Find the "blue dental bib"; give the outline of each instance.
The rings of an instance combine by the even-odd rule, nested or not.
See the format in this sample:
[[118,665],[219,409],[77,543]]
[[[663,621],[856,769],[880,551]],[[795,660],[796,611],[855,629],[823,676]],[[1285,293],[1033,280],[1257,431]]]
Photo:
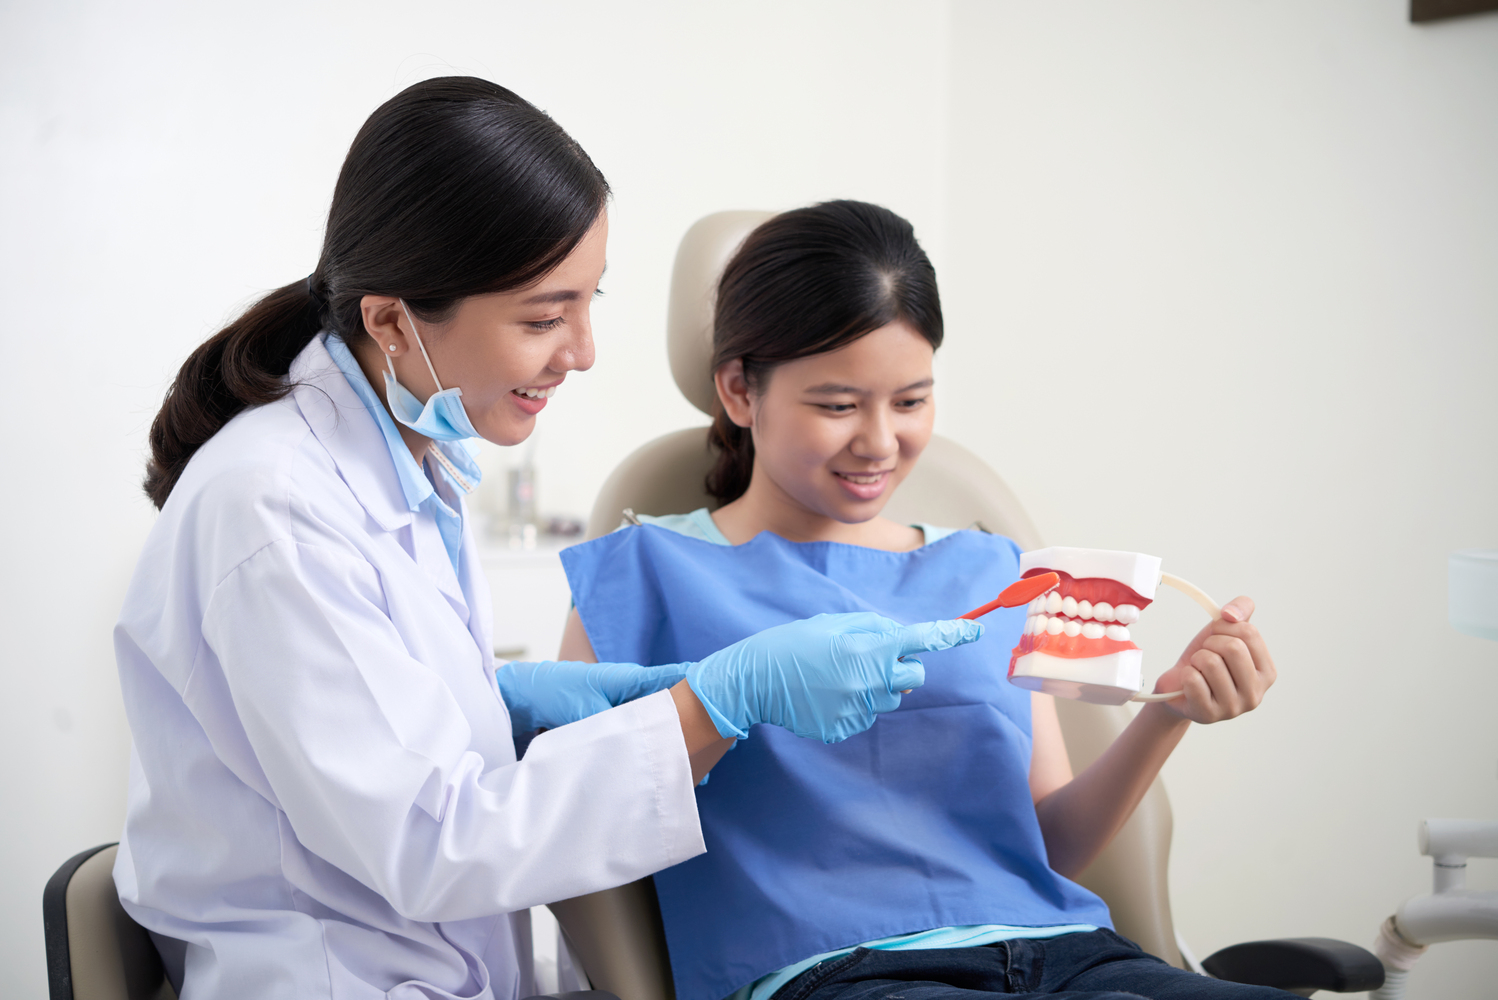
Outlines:
[[[717,1000],[759,977],[819,953],[938,927],[981,924],[1112,926],[1103,900],[1050,870],[1028,786],[1031,745],[1029,693],[1006,682],[1008,659],[1025,619],[1023,607],[991,613],[983,640],[923,656],[927,681],[867,731],[834,746],[799,738],[773,726],[756,726],[716,768],[696,797],[708,852],[655,875],[678,1000]],[[648,524],[620,530],[562,553],[576,603],[598,660],[652,664],[695,660],[767,627],[824,612],[873,611],[902,622],[951,618],[987,601],[1019,576],[1017,546],[1007,538],[964,530],[910,552],[889,552],[829,542],[792,543],[766,531],[742,546],[721,546]]]

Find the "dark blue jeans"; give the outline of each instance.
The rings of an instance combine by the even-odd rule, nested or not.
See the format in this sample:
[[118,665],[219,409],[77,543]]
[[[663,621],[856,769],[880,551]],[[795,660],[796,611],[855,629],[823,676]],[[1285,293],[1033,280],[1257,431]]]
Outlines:
[[1037,940],[1015,940],[982,947],[899,951],[874,951],[862,948],[810,968],[777,992],[772,1000],[985,1000],[984,994],[1068,1000],[1293,1000],[1295,995],[1274,988],[1236,984],[1200,976],[1168,965],[1112,931],[1102,930]]

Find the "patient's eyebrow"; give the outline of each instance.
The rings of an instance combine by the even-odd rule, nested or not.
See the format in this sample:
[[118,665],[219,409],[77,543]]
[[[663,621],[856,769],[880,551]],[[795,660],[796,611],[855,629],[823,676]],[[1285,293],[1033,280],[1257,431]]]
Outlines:
[[[841,394],[870,395],[869,390],[858,387],[842,384],[828,382],[813,386],[803,390],[809,394]],[[934,384],[934,379],[929,377],[895,390],[895,394],[898,394],[930,387]]]

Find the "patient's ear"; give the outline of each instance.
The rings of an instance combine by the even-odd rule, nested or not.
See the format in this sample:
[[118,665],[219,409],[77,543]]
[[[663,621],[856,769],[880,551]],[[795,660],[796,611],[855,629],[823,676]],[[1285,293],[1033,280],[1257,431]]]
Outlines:
[[750,394],[744,375],[742,359],[733,359],[718,368],[713,375],[718,396],[726,415],[735,425],[747,428],[752,426],[753,421]]

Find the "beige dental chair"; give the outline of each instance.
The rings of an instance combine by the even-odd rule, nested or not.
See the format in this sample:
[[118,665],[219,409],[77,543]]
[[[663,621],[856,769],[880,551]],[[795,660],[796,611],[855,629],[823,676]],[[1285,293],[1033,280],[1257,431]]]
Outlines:
[[[664,938],[652,881],[647,880],[549,905],[593,988],[612,992],[624,1000],[675,1000]],[[1118,931],[1159,957],[1181,967],[1170,912],[1166,870],[1172,830],[1170,805],[1158,779],[1122,831],[1078,881],[1107,901]],[[710,415],[715,394],[710,368],[712,349],[712,297],[718,276],[737,244],[771,212],[723,212],[702,219],[684,235],[675,261],[666,334],[672,373],[679,388],[698,409]],[[895,521],[963,527],[973,525],[1012,538],[1027,550],[1041,544],[1032,521],[1002,479],[977,457],[949,439],[936,436],[885,511]],[[660,436],[628,456],[609,477],[594,504],[587,531],[592,538],[618,527],[624,509],[651,514],[683,513],[716,503],[704,490],[703,481],[711,463],[704,426]],[[1080,772],[1109,745],[1131,718],[1126,709],[1057,700],[1071,764]]]

